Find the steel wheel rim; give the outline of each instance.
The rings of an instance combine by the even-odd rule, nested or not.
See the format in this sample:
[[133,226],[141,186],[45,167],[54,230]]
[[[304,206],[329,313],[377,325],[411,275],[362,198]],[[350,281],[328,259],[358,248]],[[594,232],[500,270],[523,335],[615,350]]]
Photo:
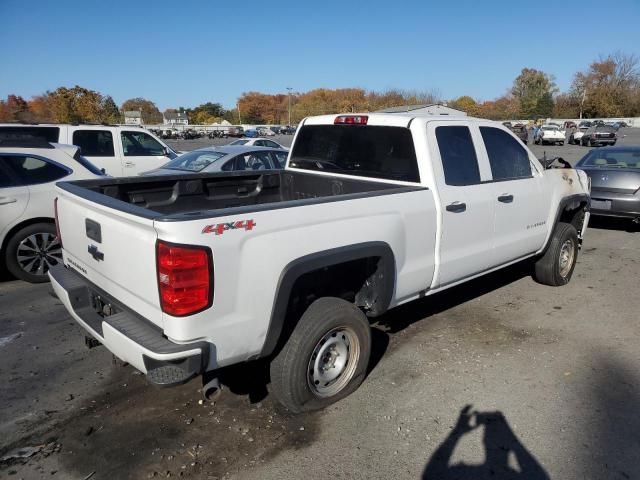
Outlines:
[[559,262],[559,268],[560,274],[563,278],[568,275],[572,267],[575,256],[575,249],[574,242],[569,239],[564,242],[562,246],[560,251]]
[[16,252],[16,259],[19,267],[28,274],[39,276],[46,275],[50,268],[62,260],[62,248],[56,235],[48,232],[39,232],[30,235],[22,240],[18,245]]
[[353,377],[357,366],[361,351],[358,337],[350,327],[337,327],[326,333],[317,343],[312,353],[308,364],[307,373],[308,384],[313,393],[320,397],[327,397],[335,395],[345,388]]

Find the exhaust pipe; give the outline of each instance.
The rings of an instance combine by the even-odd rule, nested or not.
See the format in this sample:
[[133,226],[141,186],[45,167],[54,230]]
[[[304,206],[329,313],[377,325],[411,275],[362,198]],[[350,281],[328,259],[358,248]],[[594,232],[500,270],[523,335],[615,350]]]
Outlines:
[[[217,377],[215,377],[203,384],[202,390],[202,394],[205,400],[212,401],[219,397],[221,392],[222,388]],[[204,381],[204,375],[203,377],[203,383]]]

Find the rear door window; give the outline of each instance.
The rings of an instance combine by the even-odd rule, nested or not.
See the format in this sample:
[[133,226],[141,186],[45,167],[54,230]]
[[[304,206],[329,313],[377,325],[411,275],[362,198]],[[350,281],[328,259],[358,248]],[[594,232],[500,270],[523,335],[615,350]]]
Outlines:
[[531,165],[526,151],[518,140],[514,138],[506,132],[496,128],[490,127],[480,127],[480,131],[487,151],[494,181],[524,178],[528,178],[532,177]]
[[438,126],[435,131],[437,141],[443,168],[446,184],[452,186],[461,186],[477,184],[481,182],[478,161],[475,149],[469,128],[465,126]]
[[107,130],[77,130],[73,132],[72,143],[80,147],[82,155],[93,157],[115,157],[113,138],[111,131]]
[[149,135],[143,132],[125,131],[121,133],[121,135],[124,153],[124,156],[161,156],[165,155],[165,151],[163,145]]
[[40,184],[52,182],[60,179],[70,174],[71,170],[65,167],[47,159],[25,155],[0,155],[0,161],[2,164],[2,171],[8,173],[7,179],[4,174],[0,180],[0,187],[17,186],[24,186]]
[[348,175],[361,176],[418,183],[420,179],[412,135],[409,129],[400,127],[345,125],[308,125],[301,129],[292,150],[290,168],[323,171]]

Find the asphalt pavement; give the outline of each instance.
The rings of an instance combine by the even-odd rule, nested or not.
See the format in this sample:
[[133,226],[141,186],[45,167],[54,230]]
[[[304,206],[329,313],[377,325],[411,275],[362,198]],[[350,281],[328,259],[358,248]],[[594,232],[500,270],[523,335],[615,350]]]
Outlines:
[[[201,401],[198,379],[170,390],[152,387],[130,367],[114,361],[104,348],[85,349],[83,334],[45,284],[31,285],[5,277],[0,283],[0,478],[125,479],[158,478],[262,479],[335,478],[354,479],[389,478],[407,479],[490,478],[563,479],[640,479],[640,362],[637,289],[640,263],[640,233],[624,222],[592,221],[571,284],[554,289],[534,283],[524,263],[389,312],[374,325],[374,352],[368,377],[355,394],[322,412],[292,416],[269,396],[265,363],[253,363],[225,370],[222,375],[223,392],[215,402]],[[574,164],[589,148],[568,146],[531,146],[536,155],[562,156]],[[620,144],[640,144],[640,129],[624,129]],[[176,142],[178,149],[189,150],[213,142],[205,139]],[[284,144],[290,137],[275,137]]]

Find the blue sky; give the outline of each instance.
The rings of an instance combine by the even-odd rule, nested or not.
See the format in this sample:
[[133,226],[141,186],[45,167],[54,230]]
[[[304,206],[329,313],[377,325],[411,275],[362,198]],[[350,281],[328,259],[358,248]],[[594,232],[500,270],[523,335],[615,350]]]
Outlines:
[[210,100],[231,108],[242,92],[286,93],[286,86],[300,92],[316,88],[361,87],[371,91],[392,88],[427,90],[436,89],[445,100],[466,94],[486,101],[504,93],[523,67],[537,68],[554,75],[561,90],[567,89],[575,72],[586,68],[594,59],[617,50],[640,55],[640,0],[558,2],[498,0],[344,1],[323,0],[312,2],[280,0],[243,1],[135,0],[64,0],[48,1],[0,0],[0,41],[4,48],[0,49],[0,99],[13,92],[27,98],[61,86],[79,85],[113,96],[118,105],[128,98],[140,96],[153,100],[161,110],[178,106],[191,107]]

